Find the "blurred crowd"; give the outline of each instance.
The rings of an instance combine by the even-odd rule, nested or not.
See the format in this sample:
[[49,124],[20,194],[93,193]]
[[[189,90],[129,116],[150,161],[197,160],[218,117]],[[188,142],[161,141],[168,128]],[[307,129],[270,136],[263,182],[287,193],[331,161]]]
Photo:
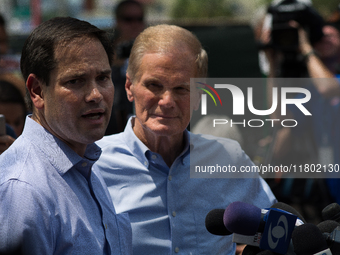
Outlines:
[[[259,141],[260,147],[269,146],[270,151],[265,163],[276,165],[319,165],[332,167],[339,164],[340,156],[340,72],[340,51],[339,10],[334,10],[332,17],[321,17],[309,2],[304,11],[291,12],[290,16],[280,11],[280,4],[273,4],[269,7],[267,12],[259,12],[253,25],[255,38],[259,46],[259,65],[264,76],[268,78],[267,85],[267,96],[268,106],[273,104],[271,95],[273,88],[279,88],[287,86],[295,86],[302,84],[311,93],[311,99],[304,105],[312,116],[307,116],[294,106],[288,108],[287,116],[282,116],[277,109],[271,116],[274,119],[295,119],[299,124],[295,127],[283,127],[276,126],[270,134]],[[267,180],[279,201],[285,202],[299,208],[308,221],[317,222],[321,219],[320,211],[330,203],[340,201],[340,183],[338,177],[314,178],[283,178],[278,175],[278,179]],[[288,83],[283,80],[274,78],[296,78],[295,82]],[[297,8],[300,3],[292,1],[291,7]],[[293,98],[304,98],[304,95],[296,93]],[[302,80],[306,78],[310,80]]]
[[[297,44],[294,49],[280,48],[273,44],[273,30],[277,31],[276,27],[271,26],[271,21],[267,14],[274,15],[274,5],[270,9],[264,8],[257,17],[253,24],[254,40],[259,50],[259,67],[264,77],[271,78],[293,77],[300,78],[312,78],[316,81],[321,78],[326,78],[318,82],[311,84],[308,88],[312,95],[312,99],[307,106],[313,117],[306,119],[293,109],[289,109],[289,117],[299,120],[300,128],[282,128],[276,127],[274,131],[259,139],[258,148],[271,148],[271,156],[267,162],[276,165],[291,163],[298,164],[326,162],[330,164],[340,164],[340,34],[339,30],[340,19],[339,10],[335,10],[331,17],[320,17],[321,35],[312,38],[309,29],[297,20],[287,22],[285,29],[294,31],[297,37]],[[146,27],[144,6],[140,2],[132,0],[127,0],[119,3],[112,13],[116,21],[115,26],[112,30],[112,40],[115,50],[112,72],[112,79],[115,86],[114,102],[111,120],[106,131],[107,135],[122,132],[130,116],[134,114],[133,109],[133,103],[127,99],[125,88],[127,65],[131,48],[135,39]],[[6,29],[6,22],[0,15],[0,114],[5,115],[6,123],[13,132],[4,136],[0,136],[0,154],[22,133],[25,120],[25,116],[31,112],[31,106],[25,101],[25,83],[20,74],[19,59],[11,53],[11,47]],[[267,180],[278,200],[298,207],[306,219],[317,221],[320,217],[317,213],[328,204],[332,202],[340,202],[340,183],[336,178],[324,179],[307,179],[279,178]],[[232,138],[237,140],[243,145],[242,135],[236,130]],[[277,84],[267,83],[268,95]],[[277,119],[282,118],[275,112],[272,117]],[[193,127],[194,132],[201,132],[201,128]],[[217,135],[229,137],[230,133],[226,134]],[[268,106],[272,103],[268,96]],[[320,126],[320,120],[325,124]]]

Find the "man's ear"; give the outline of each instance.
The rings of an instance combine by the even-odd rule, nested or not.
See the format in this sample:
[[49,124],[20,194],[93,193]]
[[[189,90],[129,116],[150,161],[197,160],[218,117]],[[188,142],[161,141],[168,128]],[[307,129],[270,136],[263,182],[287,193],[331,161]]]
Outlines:
[[203,92],[202,90],[196,88],[195,94],[196,92],[197,94],[197,98],[195,98],[195,101],[193,105],[193,110],[195,110],[195,111],[199,109],[201,98],[201,96]]
[[133,86],[132,81],[128,73],[126,73],[126,80],[125,87],[127,95],[128,100],[131,102],[133,102],[134,99],[132,89]]
[[44,106],[43,88],[42,87],[43,85],[36,75],[31,73],[28,78],[26,82],[26,86],[28,90],[30,97],[34,106],[38,109],[42,109]]

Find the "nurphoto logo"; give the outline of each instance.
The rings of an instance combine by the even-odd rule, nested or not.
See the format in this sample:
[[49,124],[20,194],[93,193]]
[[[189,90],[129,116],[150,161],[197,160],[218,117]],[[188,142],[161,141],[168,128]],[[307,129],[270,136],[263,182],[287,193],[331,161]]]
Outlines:
[[[259,109],[254,106],[254,90],[261,88],[254,82],[249,83],[249,79],[243,79],[235,80],[233,84],[224,82],[220,79],[209,78],[211,79],[205,79],[205,82],[199,81],[195,81],[196,87],[203,91],[201,95],[201,115],[203,116],[213,112],[209,107],[207,96],[208,94],[214,103],[215,107],[219,105],[220,111],[226,110],[226,112],[230,112],[230,109],[223,108],[222,101],[227,101],[224,97],[227,93],[229,98],[232,97],[232,116],[244,116],[247,111],[256,116],[269,116],[278,110],[281,116],[287,116],[287,107],[297,107],[305,116],[310,116],[311,114],[304,105],[306,103],[311,99],[311,94],[309,90],[305,88],[296,86],[296,84],[290,84],[294,86],[273,87],[271,93],[271,105],[269,105],[263,109]],[[240,122],[236,122],[231,119],[214,119],[213,126],[226,124],[247,126],[252,127],[261,127],[265,125],[265,123],[270,123],[270,127],[274,127],[275,122],[280,122],[283,127],[294,127],[298,125],[298,122],[294,119],[290,119],[282,118],[278,119],[268,118],[252,118],[250,119],[244,119]],[[299,97],[291,96],[296,94],[304,95]],[[253,81],[257,79],[252,79]],[[218,99],[219,104],[217,102]]]

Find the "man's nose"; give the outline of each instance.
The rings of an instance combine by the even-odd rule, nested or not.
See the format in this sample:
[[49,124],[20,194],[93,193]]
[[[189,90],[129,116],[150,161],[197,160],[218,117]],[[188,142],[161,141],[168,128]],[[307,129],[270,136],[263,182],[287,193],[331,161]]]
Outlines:
[[159,104],[162,106],[172,107],[175,103],[175,99],[173,93],[171,91],[167,90],[162,94],[160,101],[159,100]]
[[88,102],[92,102],[99,103],[103,98],[103,96],[99,88],[98,89],[98,85],[93,82],[95,84],[91,84],[89,87],[89,91],[86,97],[86,101]]

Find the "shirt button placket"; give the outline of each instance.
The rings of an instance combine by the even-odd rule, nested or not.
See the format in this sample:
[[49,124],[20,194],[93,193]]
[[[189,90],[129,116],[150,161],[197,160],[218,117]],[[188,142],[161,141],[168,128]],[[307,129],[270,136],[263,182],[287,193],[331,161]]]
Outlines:
[[[171,169],[170,169],[168,177],[168,190],[169,194],[172,194],[169,198],[168,196],[168,201],[169,201],[173,200],[171,199],[173,194],[174,193],[170,191],[174,188],[175,183],[170,183],[175,180],[173,178],[173,177],[171,174]],[[171,220],[172,228],[173,228],[178,224],[177,213],[175,210],[170,210],[176,208],[169,208],[169,212],[171,212],[172,219]],[[178,246],[174,246],[179,243],[176,237],[173,241],[173,249],[174,253],[179,253],[179,249],[180,250]],[[171,167],[176,167],[175,162],[174,165]],[[174,229],[172,229],[172,231],[177,231]],[[172,204],[171,202],[168,203]],[[174,222],[176,221],[177,223]]]

